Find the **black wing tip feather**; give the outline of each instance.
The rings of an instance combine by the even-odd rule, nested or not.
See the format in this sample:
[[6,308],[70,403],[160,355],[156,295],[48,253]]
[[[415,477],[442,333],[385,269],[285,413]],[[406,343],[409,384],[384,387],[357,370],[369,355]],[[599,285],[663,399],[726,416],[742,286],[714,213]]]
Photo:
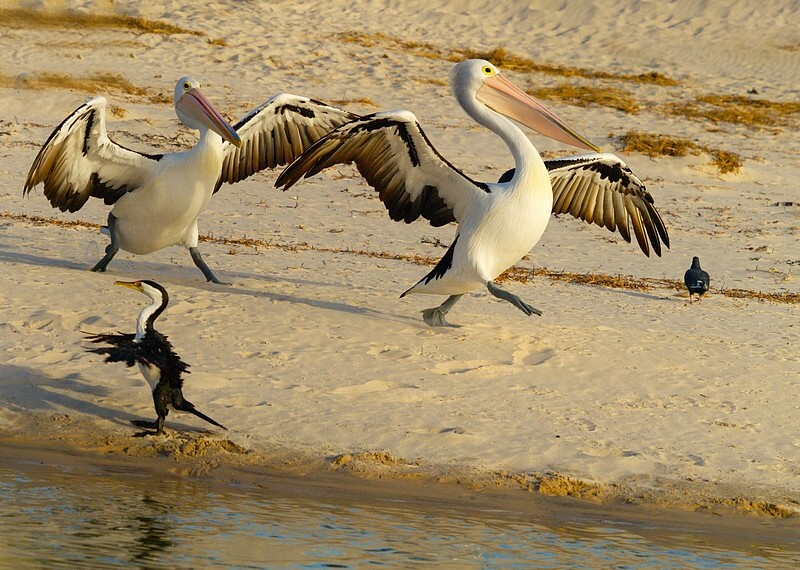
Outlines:
[[[98,120],[104,123],[103,110],[106,104],[105,98],[96,97],[80,105],[53,130],[37,154],[28,173],[23,190],[23,196],[28,195],[41,182],[44,186],[44,194],[51,206],[61,211],[74,213],[82,208],[90,197],[102,198],[107,205],[115,203],[122,195],[136,189],[124,185],[115,187],[103,181],[97,171],[93,171],[83,188],[74,187],[67,179],[60,179],[55,176],[52,170],[42,171],[42,162],[48,154],[48,160],[63,163],[63,147],[70,138],[80,137],[82,157],[87,157],[98,141],[92,138],[92,132]],[[117,143],[109,138],[108,142],[111,146],[150,160],[158,161],[163,157],[163,153],[156,154],[146,153],[131,149]],[[63,134],[63,139],[55,144],[54,139]],[[101,99],[102,105],[97,104]]]
[[198,417],[213,425],[218,427],[228,432],[228,428],[216,421],[211,418],[207,415],[199,411],[200,410],[193,409],[192,413]]
[[273,185],[277,188],[281,188],[285,191],[292,187],[302,178],[308,178],[322,171],[326,166],[322,165],[325,161],[335,150],[331,151],[320,157],[316,156],[320,147],[326,143],[343,125],[341,125],[320,138],[310,146],[281,172]]

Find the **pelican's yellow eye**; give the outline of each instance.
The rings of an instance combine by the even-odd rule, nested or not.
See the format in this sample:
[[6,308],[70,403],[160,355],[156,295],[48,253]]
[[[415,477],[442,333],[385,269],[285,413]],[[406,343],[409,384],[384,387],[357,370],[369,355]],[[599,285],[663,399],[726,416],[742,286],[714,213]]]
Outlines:
[[183,84],[183,88],[186,90],[188,90],[192,87],[190,82],[186,82]]
[[495,73],[494,72],[493,68],[487,65],[482,68],[482,72],[486,75],[492,75]]

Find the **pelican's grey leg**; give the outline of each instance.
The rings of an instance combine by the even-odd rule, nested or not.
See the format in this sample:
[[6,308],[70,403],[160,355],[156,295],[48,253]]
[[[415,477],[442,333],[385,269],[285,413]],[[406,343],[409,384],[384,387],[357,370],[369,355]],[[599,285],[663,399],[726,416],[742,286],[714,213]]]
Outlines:
[[533,314],[540,316],[543,315],[541,311],[529,305],[523,301],[517,296],[509,292],[502,289],[490,281],[486,283],[488,291],[494,296],[507,301],[511,303],[529,316]]
[[423,319],[425,323],[432,327],[439,326],[454,326],[446,321],[445,316],[456,302],[464,295],[462,294],[449,296],[439,307],[426,309],[422,311]]
[[208,281],[218,284],[228,285],[230,283],[224,283],[217,278],[202,258],[201,254],[197,247],[190,247],[189,250],[193,261],[197,267],[201,270]]
[[105,249],[105,256],[90,270],[96,272],[105,272],[107,266],[119,250],[117,234],[116,233],[116,217],[109,211],[107,222],[107,225],[111,242]]

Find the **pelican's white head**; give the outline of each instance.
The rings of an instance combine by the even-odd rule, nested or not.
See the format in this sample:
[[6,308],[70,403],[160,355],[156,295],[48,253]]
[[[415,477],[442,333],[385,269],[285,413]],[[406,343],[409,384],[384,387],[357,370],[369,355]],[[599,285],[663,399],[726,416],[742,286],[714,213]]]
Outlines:
[[476,109],[479,103],[493,111],[518,122],[548,137],[573,146],[599,152],[599,148],[580,135],[565,122],[533,98],[503,76],[498,68],[486,60],[478,59],[471,59],[460,62],[454,66],[451,77],[451,83],[455,97],[465,110]]
[[206,128],[213,130],[225,140],[237,146],[241,146],[241,140],[235,130],[205,97],[199,89],[200,85],[198,81],[189,76],[184,76],[177,82],[174,93],[174,101],[175,111],[180,121],[188,127],[199,130]]

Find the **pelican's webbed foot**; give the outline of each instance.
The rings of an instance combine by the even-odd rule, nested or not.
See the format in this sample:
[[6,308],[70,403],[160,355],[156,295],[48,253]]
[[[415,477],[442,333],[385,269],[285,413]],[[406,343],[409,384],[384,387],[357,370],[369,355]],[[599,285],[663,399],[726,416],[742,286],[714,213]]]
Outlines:
[[528,316],[535,314],[540,317],[543,313],[538,309],[524,302],[517,296],[497,286],[492,282],[491,281],[487,282],[487,290],[494,296],[509,302],[518,308]]
[[445,316],[453,306],[463,295],[459,294],[448,297],[440,306],[423,310],[422,313],[423,319],[425,323],[432,327],[444,326],[455,327],[458,325],[453,325],[446,321]]
[[204,261],[198,247],[190,247],[189,251],[193,261],[195,264],[202,272],[208,281],[218,284],[225,285],[230,285],[230,283],[226,283],[219,280]]
[[111,242],[105,249],[105,256],[90,270],[94,272],[105,272],[107,267],[107,266],[119,250],[118,241],[116,233],[116,218],[113,214],[109,212],[107,220],[107,225]]

